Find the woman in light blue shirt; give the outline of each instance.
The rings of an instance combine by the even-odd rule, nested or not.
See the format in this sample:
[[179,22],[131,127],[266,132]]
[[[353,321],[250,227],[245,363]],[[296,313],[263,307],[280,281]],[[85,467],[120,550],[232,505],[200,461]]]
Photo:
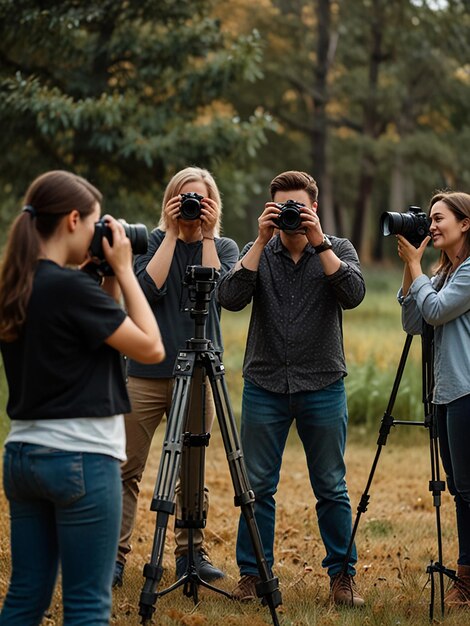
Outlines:
[[[432,401],[436,406],[441,459],[446,473],[448,487],[455,500],[459,548],[458,567],[458,577],[445,597],[446,606],[454,608],[468,606],[470,599],[470,456],[468,452],[470,445],[470,195],[462,192],[443,192],[433,196],[430,203],[430,234],[417,249],[401,235],[397,235],[399,256],[405,263],[403,282],[399,295],[402,311],[403,328],[407,333],[418,334],[422,333],[423,320],[434,328],[434,374],[435,384]],[[435,274],[431,279],[424,275],[421,266],[422,255],[430,240],[441,253]]]

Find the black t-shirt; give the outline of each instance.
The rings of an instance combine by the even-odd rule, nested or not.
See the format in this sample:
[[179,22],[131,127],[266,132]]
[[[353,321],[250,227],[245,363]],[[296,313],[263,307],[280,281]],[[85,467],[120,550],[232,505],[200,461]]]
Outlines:
[[52,419],[82,417],[102,417],[129,412],[130,406],[124,379],[121,354],[103,342],[124,322],[126,314],[110,296],[104,292],[90,276],[83,272],[62,267],[49,260],[40,260],[36,271],[25,322],[18,340],[0,343],[9,389],[7,412],[11,419]]

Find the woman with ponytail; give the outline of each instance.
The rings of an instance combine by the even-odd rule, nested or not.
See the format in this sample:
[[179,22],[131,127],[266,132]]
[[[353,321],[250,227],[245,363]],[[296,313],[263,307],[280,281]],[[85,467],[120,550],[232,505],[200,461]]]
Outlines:
[[158,325],[133,273],[131,245],[121,224],[110,216],[104,217],[112,233],[112,245],[103,237],[103,250],[124,300],[127,313],[89,274],[77,268],[90,259],[88,251],[100,213],[101,193],[85,179],[65,171],[51,171],[36,178],[26,193],[24,206],[11,227],[0,270],[0,346],[9,389],[7,410],[12,426],[5,442],[3,480],[10,508],[12,576],[0,616],[0,626],[35,626],[40,624],[51,599],[59,566],[61,570],[64,614],[63,623],[67,626],[103,626],[109,623],[113,566],[118,541],[121,512],[120,462],[125,459],[125,436],[123,414],[130,409],[124,378],[120,352],[143,363],[157,363],[165,357]]

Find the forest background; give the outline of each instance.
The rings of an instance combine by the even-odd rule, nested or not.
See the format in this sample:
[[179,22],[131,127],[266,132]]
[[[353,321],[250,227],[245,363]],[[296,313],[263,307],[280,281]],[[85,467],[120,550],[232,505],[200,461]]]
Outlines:
[[[346,380],[350,418],[348,477],[353,505],[359,500],[374,450],[370,433],[376,433],[389,398],[405,337],[395,296],[401,278],[393,237],[383,237],[378,228],[382,211],[406,211],[411,204],[425,209],[434,190],[444,187],[470,191],[470,4],[469,0],[127,0],[0,0],[0,249],[30,180],[47,169],[70,169],[88,178],[104,193],[103,210],[132,223],[141,221],[151,229],[158,223],[163,191],[172,174],[190,164],[211,169],[223,194],[223,231],[241,246],[256,235],[258,218],[268,197],[269,181],[279,172],[293,168],[310,172],[320,184],[319,211],[325,232],[350,238],[358,251],[366,276],[367,296],[360,308],[345,313],[345,346],[349,375]],[[402,445],[387,452],[386,473],[372,519],[358,530],[362,561],[359,579],[371,609],[359,616],[331,613],[315,553],[314,575],[308,563],[321,544],[311,511],[306,519],[306,469],[295,440],[286,451],[286,478],[281,480],[278,552],[287,591],[285,624],[427,624],[424,568],[435,555],[433,510],[427,490],[426,436],[405,429],[393,437]],[[227,381],[237,418],[240,404],[241,370],[249,311],[222,315]],[[130,624],[153,529],[147,501],[142,497],[139,536],[130,589],[118,597],[114,624]],[[414,341],[395,407],[396,418],[419,419],[422,414],[419,340]],[[233,583],[236,576],[232,554],[235,516],[226,529],[226,515],[215,494],[211,543]],[[5,594],[9,568],[6,502],[0,497],[1,522],[0,561],[0,598]],[[446,493],[445,539],[455,556],[455,537],[450,498]],[[5,406],[7,393],[0,362],[0,442],[8,427]],[[226,623],[259,623],[257,609],[234,610]],[[228,613],[216,603],[208,623],[220,624]],[[219,444],[210,467],[217,477],[224,463]],[[164,623],[192,623],[184,605],[181,615]],[[60,622],[60,601],[56,597],[50,623]],[[313,596],[325,604],[311,608],[312,584],[308,577],[314,576]],[[436,258],[431,249],[425,253],[428,268]],[[144,489],[148,497],[154,478],[149,475]],[[220,492],[231,492],[227,481]]]
[[[400,326],[396,313],[385,313],[380,292],[393,309],[398,280],[390,267],[397,261],[393,237],[383,237],[378,226],[382,211],[405,211],[410,204],[425,208],[433,191],[439,188],[470,189],[470,4],[468,0],[261,0],[121,1],[41,0],[0,0],[0,247],[30,181],[41,172],[56,168],[70,169],[92,180],[104,193],[104,210],[132,222],[143,221],[151,230],[159,219],[163,189],[176,170],[191,164],[211,169],[223,193],[225,233],[241,246],[256,235],[257,219],[268,197],[269,182],[275,174],[290,168],[310,171],[320,184],[319,209],[324,230],[351,239],[370,278],[371,303],[380,302],[380,312],[372,306],[367,328],[370,337],[374,327],[383,339],[387,321]],[[364,398],[369,400],[369,377],[351,377],[349,385],[362,385]],[[351,415],[353,421],[366,422],[367,410],[358,402]],[[368,312],[361,306],[357,327],[367,320]],[[0,371],[3,421],[6,391]],[[378,370],[372,348],[369,358],[375,378]],[[363,351],[378,345],[362,340]],[[237,357],[234,377],[239,375],[241,357]],[[243,354],[242,337],[235,353]],[[346,355],[354,368],[354,355]]]
[[320,184],[319,205],[324,231],[351,238],[364,264],[384,259],[390,251],[378,230],[380,212],[406,210],[409,204],[426,208],[433,189],[445,187],[469,189],[470,183],[470,64],[469,0],[229,0],[118,0],[0,0],[0,231],[2,239],[28,184],[37,174],[52,168],[72,169],[92,180],[105,194],[105,210],[130,222],[140,220],[152,228],[157,222],[164,187],[177,169],[193,164],[211,169],[223,192],[225,233],[241,245],[253,237],[272,176],[289,168],[311,172]]

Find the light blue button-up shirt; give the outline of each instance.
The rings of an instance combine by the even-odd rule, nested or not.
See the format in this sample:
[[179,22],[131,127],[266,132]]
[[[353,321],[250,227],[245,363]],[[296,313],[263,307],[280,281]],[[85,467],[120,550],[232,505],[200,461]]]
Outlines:
[[434,372],[435,384],[433,402],[437,404],[447,404],[470,393],[470,257],[453,272],[439,292],[434,289],[435,276],[431,279],[424,275],[419,276],[412,284],[405,298],[399,290],[398,299],[402,306],[402,322],[404,330],[409,334],[422,334],[423,319],[434,328]]

